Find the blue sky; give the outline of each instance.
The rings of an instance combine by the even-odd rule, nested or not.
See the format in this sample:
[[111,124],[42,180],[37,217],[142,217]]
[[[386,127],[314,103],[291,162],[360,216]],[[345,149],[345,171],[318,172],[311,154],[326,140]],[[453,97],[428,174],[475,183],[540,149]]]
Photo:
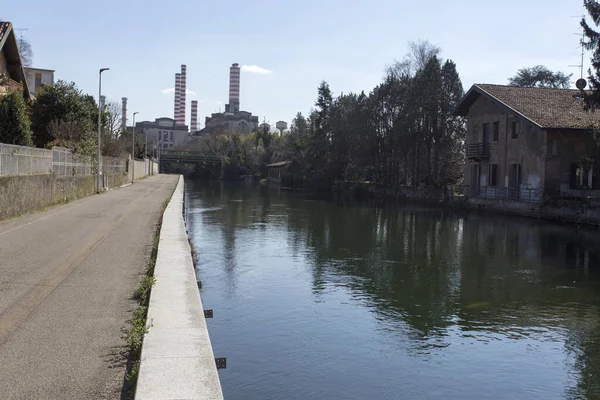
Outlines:
[[[103,93],[112,100],[129,97],[129,111],[139,111],[138,120],[150,120],[163,116],[173,117],[173,96],[162,91],[174,87],[174,75],[183,63],[187,65],[187,88],[196,94],[188,94],[186,119],[189,124],[189,100],[199,100],[199,121],[227,103],[229,66],[236,61],[241,65],[255,65],[271,71],[268,75],[242,71],[241,84],[241,108],[273,123],[279,120],[291,121],[298,110],[306,114],[315,102],[318,83],[326,79],[335,93],[369,91],[381,81],[386,65],[405,56],[409,40],[427,40],[442,48],[442,56],[455,61],[466,91],[472,83],[503,83],[521,67],[541,64],[579,76],[579,70],[567,66],[579,63],[578,19],[570,16],[582,15],[584,11],[581,0],[505,0],[501,2],[474,0],[447,1],[375,0],[310,0],[300,1],[266,0],[220,0],[180,1],[107,0],[96,2],[68,0],[28,0],[26,6],[15,0],[3,5],[0,18],[11,21],[17,28],[28,28],[24,33],[34,49],[34,67],[56,69],[56,78],[74,82],[84,91],[97,96],[97,76],[99,67],[111,67],[103,76]],[[586,54],[586,70],[590,56]]]

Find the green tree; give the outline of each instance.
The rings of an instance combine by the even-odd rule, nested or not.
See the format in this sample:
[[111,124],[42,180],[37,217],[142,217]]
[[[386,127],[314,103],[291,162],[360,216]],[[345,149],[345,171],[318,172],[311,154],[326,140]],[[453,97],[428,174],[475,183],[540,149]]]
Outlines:
[[530,68],[523,68],[517,71],[516,75],[510,78],[509,79],[509,85],[514,86],[538,87],[561,88],[566,89],[570,87],[570,81],[572,74],[567,75],[560,71],[554,72],[542,65],[538,65]]
[[440,104],[440,114],[442,134],[440,138],[436,160],[437,164],[435,168],[436,172],[436,183],[441,184],[457,184],[462,178],[464,167],[464,152],[466,140],[466,125],[463,117],[453,116],[453,112],[461,100],[464,94],[463,86],[454,62],[448,59],[443,66],[441,72],[442,82]]
[[311,118],[313,123],[309,145],[309,150],[312,156],[310,163],[310,167],[311,175],[317,178],[317,180],[327,182],[328,165],[330,153],[331,138],[330,119],[329,121],[333,100],[332,93],[327,82],[322,81],[318,89],[318,94],[315,106],[317,107],[311,114]]
[[[587,40],[582,42],[582,45],[588,50],[593,51],[591,60],[593,68],[588,71],[589,75],[588,80],[591,86],[592,94],[586,97],[587,105],[593,109],[597,108],[600,103],[600,32],[596,31],[591,25],[587,23],[586,19],[582,17],[581,24],[584,31],[584,35]],[[593,0],[584,0],[584,6],[592,19],[593,25],[597,27],[600,23],[600,2]]]
[[21,92],[15,90],[0,98],[0,142],[10,144],[28,146],[32,146],[32,135],[30,127],[30,120],[27,111],[27,107]]
[[425,42],[410,43],[409,53],[403,62],[389,67],[383,81],[368,94],[344,93],[334,97],[328,84],[323,81],[318,87],[317,98],[308,118],[299,112],[293,120],[288,134],[277,138],[261,130],[247,135],[223,134],[204,138],[199,145],[211,153],[223,156],[226,160],[224,177],[235,177],[242,173],[254,173],[270,162],[293,161],[293,165],[287,172],[293,176],[294,184],[305,182],[316,188],[330,189],[336,180],[357,181],[368,181],[387,191],[395,191],[398,185],[411,185],[426,184],[439,186],[458,183],[462,176],[464,161],[465,124],[462,118],[454,116],[453,112],[463,95],[463,87],[455,64],[449,60],[441,62],[440,49]]
[[309,123],[302,113],[298,112],[296,116],[292,121],[289,134],[283,137],[282,149],[278,153],[277,158],[272,161],[293,161],[302,175],[301,179],[307,177],[308,150],[309,132],[310,130]]
[[84,133],[85,135],[92,134],[95,130],[97,126],[98,108],[93,96],[87,95],[81,92],[74,84],[59,80],[55,85],[50,86],[44,85],[40,91],[32,105],[31,111],[32,119],[32,127],[35,145],[39,147],[44,147],[57,138],[52,135],[50,128],[52,121],[60,121],[64,123],[76,123]]

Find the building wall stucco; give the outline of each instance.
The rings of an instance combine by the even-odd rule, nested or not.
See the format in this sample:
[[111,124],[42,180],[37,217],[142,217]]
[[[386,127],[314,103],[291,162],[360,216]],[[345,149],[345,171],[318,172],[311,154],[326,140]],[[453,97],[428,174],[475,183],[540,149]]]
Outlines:
[[147,138],[150,151],[154,145],[158,144],[161,149],[168,149],[174,147],[183,146],[187,144],[189,140],[189,134],[186,126],[176,126],[174,120],[169,118],[159,118],[152,122],[146,121],[137,123],[135,129],[136,133],[143,142]]
[[[577,190],[570,187],[571,185],[571,164],[581,164],[583,159],[593,153],[597,146],[593,139],[583,131],[579,130],[549,130],[547,134],[548,139],[547,144],[546,173],[545,178],[549,191],[555,192],[577,194]],[[600,189],[600,174],[597,167],[592,169],[592,189]]]
[[7,62],[6,58],[4,54],[4,51],[0,51],[0,74],[3,74],[7,72]]
[[[474,143],[479,143],[483,141],[483,124],[489,123],[489,159],[480,161],[468,160],[465,175],[465,184],[472,184],[472,165],[479,164],[481,169],[479,183],[482,187],[488,185],[489,164],[497,164],[497,188],[509,188],[509,177],[511,164],[521,164],[521,187],[539,189],[543,191],[545,171],[546,141],[546,133],[528,120],[520,116],[498,102],[481,96],[472,104],[467,117],[467,144]],[[494,142],[493,131],[494,122],[498,123],[499,129],[498,140]],[[518,137],[513,139],[511,130],[513,121],[517,123]]]
[[[52,85],[54,84],[54,72],[49,70],[44,70],[32,68],[25,68],[25,71],[27,83],[30,90],[31,94],[36,95],[39,91],[41,85]],[[41,74],[41,84],[36,87],[36,74]]]

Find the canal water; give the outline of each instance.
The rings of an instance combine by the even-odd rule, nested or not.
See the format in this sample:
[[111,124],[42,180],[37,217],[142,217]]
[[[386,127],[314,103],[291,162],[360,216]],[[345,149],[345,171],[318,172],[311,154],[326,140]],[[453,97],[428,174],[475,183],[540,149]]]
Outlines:
[[556,225],[533,220],[461,213],[416,205],[392,206],[340,203],[322,196],[240,184],[186,181],[189,234],[198,251],[198,276],[203,282],[201,294],[205,308],[214,309],[214,319],[207,320],[216,357],[227,357],[227,369],[219,370],[225,399],[305,399],[600,399],[600,232]]

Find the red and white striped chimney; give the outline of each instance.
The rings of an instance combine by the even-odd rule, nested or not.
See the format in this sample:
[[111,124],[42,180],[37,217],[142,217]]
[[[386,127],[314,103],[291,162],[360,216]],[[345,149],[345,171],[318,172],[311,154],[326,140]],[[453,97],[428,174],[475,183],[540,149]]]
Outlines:
[[181,77],[179,73],[175,73],[175,81],[174,102],[174,119],[177,123],[180,117],[180,93],[181,81]]
[[234,63],[230,68],[229,96],[229,110],[234,113],[240,111],[240,68],[238,63]]
[[121,129],[122,131],[126,131],[127,125],[127,101],[128,101],[127,97],[122,97],[122,114]]
[[186,65],[181,65],[181,69],[180,78],[181,76],[180,85],[180,105],[179,109],[180,113],[180,117],[178,121],[176,121],[176,125],[185,125],[186,117]]
[[197,111],[198,103],[196,100],[192,100],[191,103],[191,115],[190,132],[193,133],[197,131],[198,130],[197,119]]

